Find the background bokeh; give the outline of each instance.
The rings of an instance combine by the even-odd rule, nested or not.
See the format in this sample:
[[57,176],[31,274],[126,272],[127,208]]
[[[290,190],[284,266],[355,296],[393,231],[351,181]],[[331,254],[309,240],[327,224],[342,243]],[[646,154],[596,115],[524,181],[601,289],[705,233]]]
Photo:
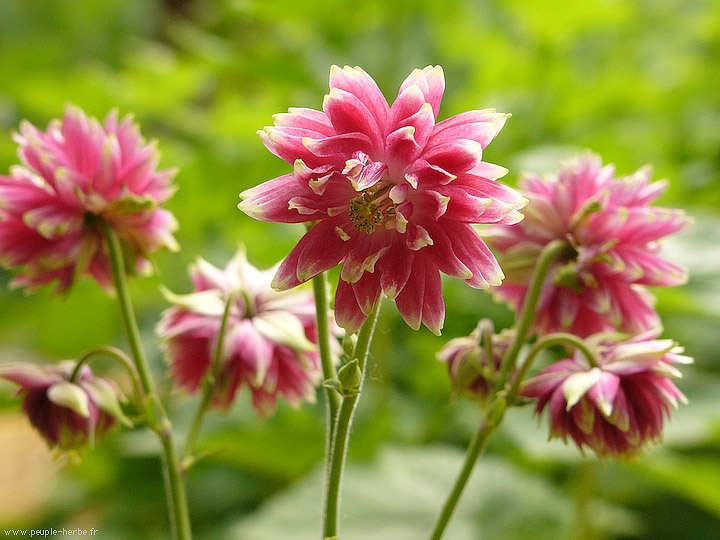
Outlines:
[[[485,153],[486,160],[509,167],[508,183],[514,184],[521,170],[554,171],[561,160],[590,147],[625,175],[648,163],[671,184],[660,203],[686,209],[696,224],[666,244],[666,257],[689,267],[688,286],[657,294],[667,336],[677,339],[696,360],[679,385],[692,402],[678,410],[662,444],[635,463],[601,463],[559,443],[547,444],[545,422],[538,428],[528,408],[512,411],[476,471],[447,537],[453,540],[564,539],[720,539],[720,217],[720,3],[714,0],[504,0],[495,2],[464,0],[293,0],[1,0],[0,5],[0,174],[18,161],[11,134],[23,117],[42,127],[70,102],[101,118],[113,107],[136,116],[146,137],[159,140],[163,166],[179,166],[178,193],[167,206],[179,218],[182,252],[154,257],[161,276],[131,283],[148,349],[156,351],[153,327],[165,304],[157,289],[161,282],[178,293],[190,290],[185,268],[198,255],[222,266],[242,241],[256,266],[269,266],[283,257],[302,234],[302,226],[257,223],[236,210],[239,191],[288,171],[289,166],[266,151],[254,133],[291,105],[320,108],[331,64],[360,65],[373,76],[390,100],[412,68],[441,63],[448,86],[440,113],[445,118],[468,109],[494,107],[514,115]],[[387,302],[373,349],[369,379],[354,428],[344,502],[343,540],[417,540],[427,533],[448,490],[478,416],[474,405],[450,402],[448,379],[434,355],[447,339],[469,333],[481,316],[491,316],[499,327],[511,325],[513,315],[485,293],[450,279],[444,284],[448,315],[443,338],[409,330]],[[188,488],[196,539],[296,540],[318,537],[324,414],[322,402],[296,410],[283,405],[268,421],[258,421],[244,395],[228,415],[210,417],[202,447],[213,454],[191,471]],[[114,433],[79,461],[51,455],[21,415],[10,384],[0,384],[0,528],[97,528],[102,540],[161,540],[167,537],[158,452],[154,439],[141,431]],[[0,270],[0,361],[57,361],[102,344],[124,345],[117,307],[94,283],[86,279],[64,298],[45,291],[30,297],[6,288],[11,274]],[[179,431],[185,430],[195,400],[171,390],[160,355],[150,354]],[[98,370],[123,378],[111,365],[98,364]]]

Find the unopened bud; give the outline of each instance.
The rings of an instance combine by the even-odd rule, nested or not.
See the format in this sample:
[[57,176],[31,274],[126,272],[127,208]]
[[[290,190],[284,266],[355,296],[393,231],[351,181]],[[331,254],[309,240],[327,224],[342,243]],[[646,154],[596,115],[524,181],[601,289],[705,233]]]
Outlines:
[[344,355],[348,358],[352,358],[354,354],[355,349],[357,342],[357,334],[346,334],[342,340],[342,347]]
[[362,380],[362,373],[357,359],[353,359],[353,360],[342,366],[338,372],[338,380],[340,384],[339,390],[343,396],[350,396],[358,394],[360,384]]

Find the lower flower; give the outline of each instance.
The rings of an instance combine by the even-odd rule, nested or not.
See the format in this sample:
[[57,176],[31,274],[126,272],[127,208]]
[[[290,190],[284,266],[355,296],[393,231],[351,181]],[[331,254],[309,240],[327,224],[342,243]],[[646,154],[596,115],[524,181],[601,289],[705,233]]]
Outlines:
[[[248,263],[244,252],[240,251],[222,270],[201,259],[189,269],[195,292],[182,296],[165,291],[168,300],[175,305],[165,311],[157,329],[165,347],[165,355],[177,384],[189,392],[196,392],[211,373],[214,379],[213,406],[228,410],[242,385],[247,385],[252,393],[253,405],[261,416],[266,416],[273,411],[279,396],[294,406],[315,399],[315,387],[321,378],[314,305],[311,292],[306,290],[276,292],[269,286],[276,269],[259,270]],[[226,302],[230,302],[220,359],[215,358]]]
[[75,449],[89,445],[103,436],[118,420],[127,425],[132,425],[122,412],[119,402],[126,400],[113,381],[93,375],[89,367],[83,366],[72,382],[73,362],[69,361],[54,365],[41,366],[23,363],[11,363],[0,366],[0,377],[17,384],[21,387],[18,394],[23,396],[23,408],[33,426],[36,428],[51,448],[57,447],[63,450]]
[[572,439],[582,451],[587,446],[600,457],[635,458],[650,444],[661,440],[665,417],[670,418],[671,408],[677,408],[678,402],[687,403],[686,398],[672,381],[682,376],[673,364],[686,364],[692,362],[672,340],[658,339],[659,330],[651,330],[626,341],[619,341],[609,334],[596,334],[586,340],[597,353],[598,365],[594,365],[578,350],[571,357],[557,361],[524,383],[522,393],[525,397],[537,399],[536,412],[540,414],[547,407],[550,427],[550,438]]

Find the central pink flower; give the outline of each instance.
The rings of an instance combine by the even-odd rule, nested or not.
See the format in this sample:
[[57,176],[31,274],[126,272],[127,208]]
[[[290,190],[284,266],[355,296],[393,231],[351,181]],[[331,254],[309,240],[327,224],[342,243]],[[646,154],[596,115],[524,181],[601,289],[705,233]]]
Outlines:
[[351,333],[358,329],[373,309],[382,292],[395,301],[404,320],[416,330],[422,323],[439,335],[445,317],[439,271],[463,279],[474,288],[499,285],[504,275],[489,249],[470,224],[477,223],[514,224],[523,218],[518,211],[527,201],[515,191],[494,181],[508,170],[482,161],[482,151],[502,128],[508,116],[490,109],[470,111],[435,124],[444,88],[444,75],[440,66],[414,70],[404,82],[391,108],[373,79],[360,68],[333,66],[330,75],[330,92],[323,101],[323,112],[302,108],[273,116],[275,124],[258,133],[270,151],[294,165],[294,172],[268,181],[241,194],[240,210],[259,220],[290,223],[315,222],[278,269],[272,286],[280,290],[291,288],[338,264],[343,263],[335,304],[337,323]]

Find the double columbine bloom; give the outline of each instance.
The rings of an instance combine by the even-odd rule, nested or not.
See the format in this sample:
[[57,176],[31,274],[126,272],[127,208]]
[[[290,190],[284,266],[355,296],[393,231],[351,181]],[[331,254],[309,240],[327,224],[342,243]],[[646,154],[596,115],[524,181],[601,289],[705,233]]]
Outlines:
[[127,425],[133,425],[123,413],[120,406],[126,399],[112,380],[94,376],[89,367],[83,365],[71,382],[74,366],[74,362],[63,362],[56,365],[39,366],[31,364],[11,363],[0,366],[0,377],[21,386],[18,393],[23,399],[23,408],[30,421],[46,441],[50,447],[68,450],[86,446],[101,438],[118,420]]
[[322,111],[300,108],[274,116],[275,124],[258,133],[269,150],[294,166],[294,171],[241,193],[240,210],[263,221],[314,224],[282,263],[272,283],[278,290],[287,290],[343,262],[335,303],[337,323],[351,333],[357,330],[372,311],[382,292],[395,301],[405,321],[416,330],[422,323],[439,335],[445,317],[439,272],[463,279],[475,289],[499,284],[504,276],[497,261],[471,225],[477,223],[515,224],[523,217],[518,211],[527,201],[513,190],[495,181],[508,170],[482,161],[482,152],[503,126],[508,116],[490,109],[470,111],[436,123],[444,86],[444,73],[439,66],[413,71],[400,87],[398,97],[390,107],[373,79],[359,68],[333,66],[330,75],[330,93],[324,98]]
[[158,154],[154,144],[146,144],[129,116],[119,121],[116,113],[110,113],[102,125],[76,107],[68,106],[63,121],[52,121],[45,132],[24,121],[14,139],[19,143],[19,157],[24,165],[12,167],[10,176],[0,176],[0,264],[6,268],[19,267],[19,273],[10,284],[31,291],[55,281],[59,292],[68,289],[77,277],[89,274],[108,290],[113,288],[106,242],[97,220],[102,220],[112,228],[126,249],[130,269],[142,274],[150,273],[153,267],[147,255],[161,248],[176,249],[177,245],[172,233],[178,225],[171,213],[160,207],[175,193],[171,183],[175,170],[157,171]]
[[613,165],[603,166],[598,156],[589,153],[564,165],[559,174],[543,178],[530,174],[521,179],[521,189],[530,201],[524,210],[525,220],[512,227],[494,226],[488,236],[490,245],[500,253],[499,259],[508,277],[496,291],[518,311],[526,295],[533,266],[542,248],[554,239],[566,240],[574,253],[557,262],[547,278],[537,309],[537,330],[541,333],[564,331],[583,337],[599,332],[618,330],[631,333],[646,331],[661,324],[646,286],[673,286],[686,282],[686,272],[658,256],[660,239],[686,227],[688,220],[683,211],[649,206],[665,190],[665,182],[650,183],[650,169],[646,167],[627,177],[615,178]]
[[[166,358],[177,384],[190,392],[196,392],[210,372],[214,376],[213,404],[224,409],[231,405],[239,388],[246,384],[252,393],[254,407],[262,415],[266,415],[274,409],[278,397],[282,396],[294,406],[315,399],[315,386],[320,380],[320,361],[315,342],[317,338],[314,303],[310,292],[305,290],[277,292],[269,287],[276,269],[258,270],[247,262],[242,249],[222,270],[200,258],[189,270],[195,292],[185,295],[165,294],[174,306],[165,311],[157,329],[166,349]],[[223,315],[228,301],[230,305],[218,366],[214,366]]]
[[[293,405],[313,400],[322,375],[313,295],[294,287],[342,263],[335,299],[335,319],[350,334],[356,332],[376,309],[381,293],[394,300],[407,325],[440,334],[445,317],[440,273],[463,279],[474,288],[498,287],[498,294],[520,313],[515,328],[495,335],[486,320],[467,338],[453,339],[437,356],[447,362],[455,396],[465,395],[488,406],[470,456],[477,456],[509,405],[535,398],[538,415],[547,408],[551,435],[593,450],[599,456],[634,457],[650,443],[660,439],[665,420],[684,397],[672,381],[680,376],[674,365],[690,362],[672,340],[659,339],[659,321],[647,286],[675,286],[687,279],[683,270],[659,257],[659,240],[684,228],[689,219],[680,211],[649,206],[664,190],[662,182],[651,183],[648,168],[622,179],[590,153],[568,164],[554,177],[526,176],[520,184],[527,198],[497,182],[508,170],[483,161],[483,152],[509,117],[492,109],[470,111],[436,122],[445,84],[440,66],[412,71],[390,106],[371,77],[359,68],[332,68],[322,111],[300,108],[279,115],[258,135],[271,152],[293,165],[293,171],[241,193],[240,210],[263,221],[308,224],[307,232],[279,267],[260,271],[249,264],[242,250],[222,270],[199,258],[190,270],[194,291],[183,296],[164,291],[171,304],[156,327],[177,385],[189,392],[205,391],[187,443],[189,452],[207,406],[229,409],[242,385],[249,387],[255,409],[263,416],[273,411],[280,396]],[[102,123],[69,106],[62,121],[52,122],[44,132],[24,121],[16,137],[22,164],[0,179],[0,265],[19,269],[12,285],[33,290],[56,281],[58,291],[67,290],[78,276],[89,274],[105,288],[124,287],[121,250],[129,268],[143,274],[153,269],[147,256],[161,248],[175,249],[175,218],[161,206],[172,196],[174,170],[157,171],[156,146],[145,143],[129,117],[120,120],[113,112]],[[82,359],[80,368],[70,363],[42,367],[13,364],[0,366],[0,376],[19,385],[26,414],[52,447],[79,448],[104,434],[117,420],[129,424],[119,405],[122,395],[110,380],[94,377]],[[342,404],[330,423],[325,536],[335,537],[339,486],[347,441],[372,331],[361,333],[351,352],[356,356],[327,381],[329,412],[338,404],[332,388],[341,389]],[[154,407],[156,397],[126,294],[119,297],[142,389]],[[563,342],[575,352],[522,382],[540,349]],[[166,468],[172,503],[183,509],[181,470]],[[500,264],[473,226],[484,223]],[[535,337],[524,364],[517,361],[523,344]],[[176,522],[177,530],[190,530],[184,510]],[[173,449],[171,437],[151,422],[165,442]],[[333,359],[322,358],[327,372]],[[323,332],[323,352],[330,337]]]
[[650,443],[660,441],[665,417],[670,417],[671,408],[677,408],[679,402],[686,403],[686,398],[672,382],[682,376],[673,364],[687,364],[692,362],[672,340],[658,339],[659,331],[652,330],[622,342],[606,334],[598,334],[586,340],[597,353],[598,365],[593,366],[579,350],[570,357],[554,363],[529,380],[524,386],[523,396],[537,399],[536,410],[538,414],[547,408],[551,438],[572,439],[579,448],[588,447],[600,457],[613,456],[631,458],[636,456]]

